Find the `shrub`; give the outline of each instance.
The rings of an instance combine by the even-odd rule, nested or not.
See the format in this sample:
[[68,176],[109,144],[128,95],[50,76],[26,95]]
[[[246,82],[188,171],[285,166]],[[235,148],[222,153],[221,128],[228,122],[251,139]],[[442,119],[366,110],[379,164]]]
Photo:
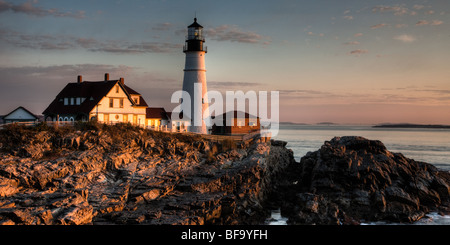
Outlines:
[[81,121],[77,121],[74,123],[74,127],[76,130],[83,131],[92,130],[97,131],[102,128],[101,127],[97,121],[92,120],[92,121],[83,122]]

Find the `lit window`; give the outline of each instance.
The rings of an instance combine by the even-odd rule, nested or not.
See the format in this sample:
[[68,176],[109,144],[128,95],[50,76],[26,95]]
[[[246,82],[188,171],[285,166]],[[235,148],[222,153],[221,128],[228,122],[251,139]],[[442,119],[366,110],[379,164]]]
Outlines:
[[76,105],[80,105],[81,103],[81,98],[77,97],[79,98],[76,98]]
[[69,98],[64,98],[64,105],[68,105],[69,103]]
[[70,105],[74,105],[75,103],[75,99],[74,98],[70,98]]

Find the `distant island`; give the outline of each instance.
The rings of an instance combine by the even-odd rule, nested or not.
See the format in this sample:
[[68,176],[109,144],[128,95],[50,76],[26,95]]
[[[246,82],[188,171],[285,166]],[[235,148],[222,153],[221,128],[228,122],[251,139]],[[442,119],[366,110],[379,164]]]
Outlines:
[[372,126],[375,128],[423,128],[440,129],[450,129],[450,125],[431,125],[415,124],[405,123],[401,123],[399,124],[383,124]]
[[304,123],[290,122],[280,122],[280,124],[296,125],[308,125],[310,124]]
[[321,122],[317,123],[317,125],[339,125],[337,123],[329,122]]

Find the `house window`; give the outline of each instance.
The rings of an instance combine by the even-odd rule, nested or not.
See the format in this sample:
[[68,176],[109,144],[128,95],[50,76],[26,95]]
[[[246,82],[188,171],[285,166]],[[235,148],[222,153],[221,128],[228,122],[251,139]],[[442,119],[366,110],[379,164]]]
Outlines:
[[70,98],[70,105],[74,105],[75,103],[75,99],[74,98]]
[[77,97],[79,98],[76,98],[76,105],[80,105],[81,103],[81,98]]
[[119,85],[116,85],[116,93],[119,93]]
[[122,97],[120,100],[120,108],[123,108],[124,104],[123,105],[124,101]]
[[109,105],[110,108],[113,108],[114,104],[114,99],[112,98],[110,98]]
[[138,98],[134,98],[135,103],[138,104],[140,103],[137,101],[139,101]]
[[68,105],[69,103],[69,98],[64,98],[64,105]]

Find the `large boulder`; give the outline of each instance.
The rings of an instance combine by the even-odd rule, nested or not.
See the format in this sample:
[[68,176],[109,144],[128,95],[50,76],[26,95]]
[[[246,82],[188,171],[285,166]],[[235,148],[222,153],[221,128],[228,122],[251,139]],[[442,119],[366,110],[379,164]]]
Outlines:
[[291,165],[290,177],[284,182],[285,197],[280,198],[287,202],[281,205],[285,215],[290,216],[290,223],[324,223],[329,224],[358,223],[363,220],[368,221],[386,220],[397,222],[413,222],[421,218],[429,211],[448,204],[450,189],[448,181],[442,176],[445,175],[432,165],[406,158],[402,154],[389,152],[381,141],[369,140],[362,137],[336,137],[329,141],[326,141],[320,149],[314,152],[310,152],[302,158],[300,164]]

